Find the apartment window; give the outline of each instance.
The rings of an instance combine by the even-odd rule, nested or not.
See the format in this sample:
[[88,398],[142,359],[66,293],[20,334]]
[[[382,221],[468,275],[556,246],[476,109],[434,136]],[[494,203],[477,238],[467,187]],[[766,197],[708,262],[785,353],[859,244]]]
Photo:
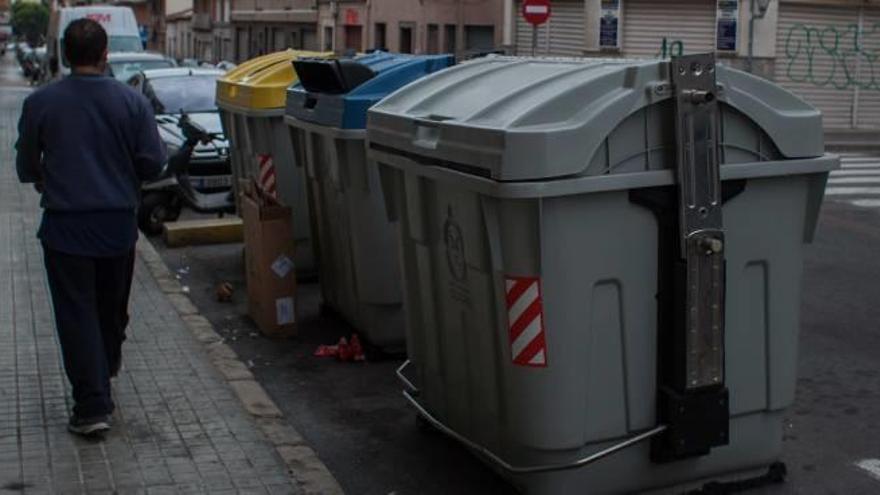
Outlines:
[[323,47],[323,51],[333,51],[333,39],[334,31],[332,26],[324,26]]
[[413,34],[414,26],[409,23],[405,24],[401,24],[399,28],[399,53],[414,53],[414,48],[413,43],[414,39]]
[[230,22],[231,8],[231,0],[223,0],[223,14],[222,19],[224,23],[226,23]]
[[427,53],[431,54],[435,54],[439,52],[439,28],[437,24],[428,24],[427,29]]
[[386,31],[386,23],[376,23],[374,29],[374,48],[383,50],[387,50]]
[[453,54],[457,52],[456,40],[456,36],[457,32],[456,25],[452,24],[448,24],[444,26],[444,43],[445,52]]

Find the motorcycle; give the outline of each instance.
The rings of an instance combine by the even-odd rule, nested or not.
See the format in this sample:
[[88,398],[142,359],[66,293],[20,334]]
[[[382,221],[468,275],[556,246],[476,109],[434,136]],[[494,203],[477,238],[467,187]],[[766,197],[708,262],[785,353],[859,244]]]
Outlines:
[[139,228],[148,236],[159,235],[162,231],[164,223],[177,220],[184,206],[197,212],[222,216],[227,213],[234,213],[235,205],[232,191],[223,191],[212,193],[202,193],[194,188],[189,177],[189,167],[194,149],[199,143],[208,144],[219,135],[210,133],[197,123],[192,121],[185,112],[180,117],[178,123],[184,137],[184,141],[178,150],[170,156],[158,178],[143,185],[141,203],[138,213]]

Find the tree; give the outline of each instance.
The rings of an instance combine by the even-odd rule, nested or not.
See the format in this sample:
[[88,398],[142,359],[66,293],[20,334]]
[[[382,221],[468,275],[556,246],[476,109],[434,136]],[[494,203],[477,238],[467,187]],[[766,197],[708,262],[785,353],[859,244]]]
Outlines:
[[20,37],[24,37],[31,45],[37,45],[47,32],[49,19],[49,9],[40,2],[32,2],[20,0],[12,5],[12,11],[11,22],[14,34]]

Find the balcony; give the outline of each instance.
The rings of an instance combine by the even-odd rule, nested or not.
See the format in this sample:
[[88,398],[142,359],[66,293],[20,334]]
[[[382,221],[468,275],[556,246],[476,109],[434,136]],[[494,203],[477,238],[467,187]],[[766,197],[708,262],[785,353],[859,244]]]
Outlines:
[[194,13],[192,19],[192,29],[196,31],[210,31],[212,28],[212,21],[211,17],[209,13]]

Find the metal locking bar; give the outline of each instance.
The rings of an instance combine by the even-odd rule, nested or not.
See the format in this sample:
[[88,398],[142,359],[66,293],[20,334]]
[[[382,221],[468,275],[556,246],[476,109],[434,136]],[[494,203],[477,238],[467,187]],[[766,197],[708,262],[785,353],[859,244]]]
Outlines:
[[670,222],[663,223],[660,250],[658,332],[658,423],[669,425],[667,430],[652,441],[652,459],[659,463],[708,454],[712,447],[728,444],[729,426],[728,392],[724,385],[725,239],[722,220],[723,197],[718,154],[720,116],[716,94],[716,67],[713,53],[672,58],[669,64],[675,113],[676,145],[676,190],[671,192]]
[[719,136],[715,57],[711,53],[674,58],[671,64],[676,114],[677,160],[677,178],[679,194],[679,216],[681,257],[685,260],[687,268],[686,283],[686,389],[693,389],[722,384],[724,380],[724,254],[725,242],[722,219],[722,195],[717,147]]
[[410,380],[405,374],[405,370],[411,365],[411,360],[407,359],[395,371],[396,375],[401,383],[406,387],[407,391],[417,396],[420,392],[419,388],[414,384]]

